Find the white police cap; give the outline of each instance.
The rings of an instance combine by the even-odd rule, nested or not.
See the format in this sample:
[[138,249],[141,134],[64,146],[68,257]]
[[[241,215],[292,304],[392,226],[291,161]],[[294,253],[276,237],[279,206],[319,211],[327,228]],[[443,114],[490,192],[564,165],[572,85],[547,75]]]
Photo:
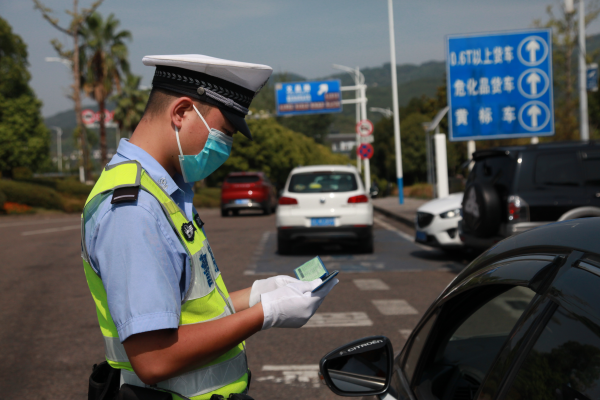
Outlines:
[[147,66],[156,66],[153,82],[153,87],[160,88],[192,97],[217,106],[236,129],[246,136],[251,139],[250,131],[244,119],[253,98],[266,83],[272,72],[272,68],[265,65],[247,63],[216,58],[204,55],[191,54],[187,55],[169,55],[145,56],[142,61]]

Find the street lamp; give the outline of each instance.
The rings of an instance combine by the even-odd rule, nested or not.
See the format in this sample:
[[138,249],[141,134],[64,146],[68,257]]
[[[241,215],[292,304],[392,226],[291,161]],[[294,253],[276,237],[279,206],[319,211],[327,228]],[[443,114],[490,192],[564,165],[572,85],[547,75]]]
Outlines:
[[384,109],[384,108],[375,107],[371,107],[368,109],[372,112],[377,112],[382,114],[385,118],[389,118],[393,116],[393,111],[389,108]]
[[393,114],[395,146],[396,160],[397,182],[399,193],[399,203],[404,204],[403,187],[403,175],[401,155],[400,129],[399,114],[398,112],[399,108],[396,65],[395,42],[393,19],[393,4],[392,0],[388,0],[388,8],[389,30],[390,42],[391,70],[392,84],[393,106],[394,113]]
[[58,169],[62,174],[62,139],[61,141],[62,134],[62,130],[60,127],[54,126],[50,128],[56,130],[57,136],[57,151],[58,165]]

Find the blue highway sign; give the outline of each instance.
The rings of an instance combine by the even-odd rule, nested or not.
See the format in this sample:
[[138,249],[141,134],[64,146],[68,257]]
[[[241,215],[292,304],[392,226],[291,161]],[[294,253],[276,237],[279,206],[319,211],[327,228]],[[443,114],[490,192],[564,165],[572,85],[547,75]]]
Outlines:
[[329,80],[327,81],[293,82],[291,83],[276,83],[275,87],[276,109],[277,115],[281,116],[290,115],[300,115],[324,113],[341,112],[342,110],[341,82],[338,80]]
[[544,29],[535,30],[452,36],[447,36],[447,92],[449,108],[449,133],[451,141],[495,139],[536,136],[549,136],[554,134],[553,88],[552,81],[552,47],[550,30]]

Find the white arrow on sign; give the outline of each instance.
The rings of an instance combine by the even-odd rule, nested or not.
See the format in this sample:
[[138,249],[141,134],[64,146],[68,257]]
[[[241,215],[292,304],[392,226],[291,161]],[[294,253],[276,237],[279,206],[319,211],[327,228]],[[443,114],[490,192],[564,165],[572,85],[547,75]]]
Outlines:
[[530,116],[531,120],[531,127],[535,128],[536,127],[538,126],[538,116],[542,114],[542,110],[536,105],[534,103],[527,111],[527,115]]
[[525,48],[529,53],[530,63],[535,63],[536,61],[536,53],[539,49],[540,51],[540,46],[538,42],[535,40],[529,40]]
[[537,84],[541,82],[541,77],[535,72],[531,72],[526,79],[526,81],[530,86],[530,94],[532,95],[536,95],[537,93]]

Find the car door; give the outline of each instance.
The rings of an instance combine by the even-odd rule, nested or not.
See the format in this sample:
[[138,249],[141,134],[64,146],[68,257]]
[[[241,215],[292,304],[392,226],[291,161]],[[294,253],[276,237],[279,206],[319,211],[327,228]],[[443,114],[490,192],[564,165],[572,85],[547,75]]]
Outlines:
[[550,255],[532,255],[508,259],[494,264],[467,280],[439,301],[418,326],[396,362],[396,375],[393,385],[397,399],[439,400],[474,399],[494,362],[513,334],[522,325],[520,320],[526,310],[530,310],[537,296],[527,285],[535,274],[555,258]]
[[588,205],[583,184],[581,163],[577,151],[545,151],[535,155],[531,154],[533,161],[528,157],[523,157],[523,164],[521,168],[521,177],[517,194],[525,200],[529,207],[531,222],[545,222],[556,221],[566,212],[577,207]]
[[[583,400],[600,398],[600,314],[598,310],[600,295],[597,289],[600,284],[600,264],[591,260],[585,260],[578,263],[553,283],[553,287],[549,290],[545,306],[540,314],[540,325],[532,329],[529,337],[523,338],[520,348],[515,351],[511,366],[505,372],[504,377],[496,376],[500,388],[495,398],[501,400],[523,400],[528,399],[551,400]],[[484,395],[487,389],[483,389],[481,399],[493,397]]]

